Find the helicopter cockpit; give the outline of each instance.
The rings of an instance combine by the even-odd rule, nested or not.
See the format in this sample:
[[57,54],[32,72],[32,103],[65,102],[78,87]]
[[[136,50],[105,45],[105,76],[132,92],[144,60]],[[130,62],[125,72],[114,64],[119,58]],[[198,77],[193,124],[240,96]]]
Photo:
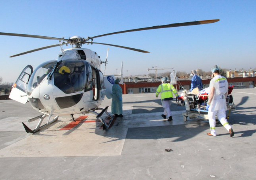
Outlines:
[[43,80],[50,76],[54,79],[54,85],[57,87],[66,94],[74,93],[80,91],[87,91],[92,89],[92,69],[88,62],[79,60],[66,60],[58,62],[56,60],[54,61],[49,61],[42,64],[37,67],[32,75],[28,84],[27,92],[31,93]]
[[54,79],[54,85],[67,94],[74,93],[80,91],[87,91],[92,89],[92,71],[91,67],[88,62],[79,60],[65,60],[60,63],[55,70],[53,75]]

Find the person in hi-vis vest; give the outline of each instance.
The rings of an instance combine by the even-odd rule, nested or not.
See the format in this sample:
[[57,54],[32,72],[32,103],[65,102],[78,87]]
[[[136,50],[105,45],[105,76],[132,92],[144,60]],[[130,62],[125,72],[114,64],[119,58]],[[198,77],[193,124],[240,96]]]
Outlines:
[[167,77],[163,77],[161,80],[162,84],[159,85],[156,91],[156,96],[157,98],[160,93],[161,95],[161,97],[162,105],[164,109],[164,114],[162,114],[162,116],[164,119],[168,119],[168,121],[172,121],[172,116],[170,108],[171,102],[171,101],[173,98],[173,96],[177,97],[178,95],[177,91],[173,85],[169,83],[167,83]]

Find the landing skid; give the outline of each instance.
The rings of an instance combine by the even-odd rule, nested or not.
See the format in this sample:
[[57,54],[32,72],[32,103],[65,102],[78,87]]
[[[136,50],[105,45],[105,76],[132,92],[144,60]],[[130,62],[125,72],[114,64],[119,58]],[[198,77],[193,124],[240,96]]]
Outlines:
[[[48,126],[58,120],[58,116],[57,116],[53,119],[51,121],[47,120],[49,121],[43,125],[41,125],[44,119],[47,115],[45,114],[38,116],[28,120],[28,122],[31,122],[39,119],[39,121],[35,129],[33,130],[30,129],[26,124],[22,122],[23,126],[24,127],[26,132],[29,133],[35,133],[39,131],[43,128]],[[50,117],[49,118],[50,120]]]
[[[108,106],[102,110],[99,114],[95,112],[92,112],[97,115],[96,118],[101,121],[103,130],[107,130],[111,128],[114,123],[116,119],[116,117],[115,116],[111,116],[107,111],[107,110],[109,106]],[[107,115],[106,117],[102,117],[102,115],[105,113]]]

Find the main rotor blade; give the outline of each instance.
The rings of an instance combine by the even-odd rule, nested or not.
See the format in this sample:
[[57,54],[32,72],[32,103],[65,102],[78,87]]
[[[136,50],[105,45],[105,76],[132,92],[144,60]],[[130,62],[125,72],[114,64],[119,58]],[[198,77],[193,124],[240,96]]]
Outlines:
[[145,53],[150,53],[147,51],[134,48],[128,47],[117,45],[110,44],[104,43],[90,42],[90,43],[94,44],[98,44],[111,46],[121,48],[135,51]]
[[38,51],[50,48],[60,46],[64,44],[67,44],[65,43],[61,44],[57,44],[43,47],[28,51],[14,55],[10,56],[10,58],[22,55],[30,53],[37,51]]
[[12,33],[8,33],[0,32],[0,35],[14,36],[23,37],[29,37],[34,38],[45,39],[60,40],[67,40],[69,39],[59,38],[54,37],[42,36],[36,35],[22,34]]
[[205,24],[214,23],[219,21],[219,19],[215,19],[211,20],[208,20],[196,21],[180,23],[169,24],[165,25],[161,25],[149,27],[134,29],[121,31],[110,33],[100,35],[92,37],[90,38],[96,38],[104,36],[112,35],[117,34],[130,32],[139,31],[147,30],[158,29],[165,28],[178,27],[183,26],[198,25]]

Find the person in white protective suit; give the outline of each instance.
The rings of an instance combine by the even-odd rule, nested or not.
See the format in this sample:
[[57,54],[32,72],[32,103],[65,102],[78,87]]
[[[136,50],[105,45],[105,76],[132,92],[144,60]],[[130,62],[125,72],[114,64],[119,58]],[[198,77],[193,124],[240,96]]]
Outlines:
[[226,99],[228,92],[228,84],[227,79],[219,74],[219,70],[218,66],[215,66],[212,70],[213,78],[210,82],[210,92],[208,96],[208,103],[209,107],[208,112],[209,121],[210,129],[210,133],[207,133],[207,135],[212,136],[216,136],[216,132],[215,128],[216,124],[216,118],[215,120],[216,115],[223,126],[226,128],[230,135],[230,137],[234,137],[234,133],[232,128],[227,121],[226,116],[226,112],[227,108],[226,103]]

